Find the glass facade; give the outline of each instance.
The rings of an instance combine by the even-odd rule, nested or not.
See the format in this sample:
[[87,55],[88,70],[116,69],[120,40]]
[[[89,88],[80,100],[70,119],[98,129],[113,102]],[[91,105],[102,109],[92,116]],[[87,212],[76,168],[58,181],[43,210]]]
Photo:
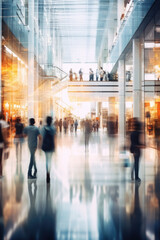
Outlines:
[[[1,38],[1,52],[0,65],[1,85],[1,111],[6,122],[5,128],[10,129],[6,142],[10,144],[11,155],[8,162],[3,165],[1,160],[7,158],[8,146],[5,142],[6,148],[0,144],[0,239],[79,239],[113,239],[117,240],[130,239],[133,234],[133,239],[159,239],[159,225],[160,219],[157,213],[160,207],[160,196],[158,188],[160,177],[158,164],[160,147],[160,4],[158,0],[69,0],[0,0],[2,16],[0,28]],[[54,141],[56,151],[41,152],[41,144],[45,137],[46,116],[52,116],[54,122],[52,127],[47,123],[56,136]],[[30,118],[34,118],[38,138],[30,144],[29,149],[25,139],[27,130],[17,133],[16,124],[20,119],[26,127]],[[137,130],[139,139],[133,138],[134,126]],[[135,153],[131,149],[131,141],[135,148]],[[28,169],[34,164],[33,172]],[[5,174],[4,182],[2,172]],[[35,141],[37,145],[33,148]]]

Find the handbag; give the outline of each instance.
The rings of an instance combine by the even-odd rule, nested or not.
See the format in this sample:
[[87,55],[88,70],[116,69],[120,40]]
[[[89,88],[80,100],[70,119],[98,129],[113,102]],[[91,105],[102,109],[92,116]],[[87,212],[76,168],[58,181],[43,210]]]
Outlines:
[[125,150],[124,150],[120,152],[120,158],[122,162],[122,166],[126,168],[126,167],[130,167],[131,166],[129,152]]
[[127,158],[124,158],[123,166],[126,168],[126,167],[130,167],[130,161],[129,157],[125,157]]

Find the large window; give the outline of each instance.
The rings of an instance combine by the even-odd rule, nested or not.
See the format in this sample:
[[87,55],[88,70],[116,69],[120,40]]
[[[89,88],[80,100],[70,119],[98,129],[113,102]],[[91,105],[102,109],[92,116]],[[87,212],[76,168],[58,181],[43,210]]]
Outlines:
[[144,45],[145,53],[145,80],[160,80],[160,11],[158,11],[154,18],[148,25],[145,30],[145,41]]

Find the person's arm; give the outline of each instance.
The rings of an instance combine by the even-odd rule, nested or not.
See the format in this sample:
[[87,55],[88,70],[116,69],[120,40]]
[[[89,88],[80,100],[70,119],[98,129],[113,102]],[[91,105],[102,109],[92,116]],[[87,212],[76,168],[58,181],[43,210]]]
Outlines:
[[41,148],[42,146],[43,138],[41,134],[39,134],[38,137],[38,148]]
[[57,147],[57,137],[55,133],[53,137],[54,139],[54,149],[55,147],[54,151],[56,151]]
[[40,132],[39,128],[37,128],[37,132],[38,142],[38,148],[41,148],[42,147],[43,137],[43,127]]

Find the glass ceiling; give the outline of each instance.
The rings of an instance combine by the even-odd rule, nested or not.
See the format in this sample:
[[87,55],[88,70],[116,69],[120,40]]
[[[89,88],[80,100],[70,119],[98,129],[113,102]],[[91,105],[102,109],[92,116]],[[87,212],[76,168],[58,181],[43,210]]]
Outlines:
[[[63,63],[81,62],[97,62],[104,36],[105,32],[104,30],[110,25],[112,21],[116,21],[117,7],[116,0],[39,0],[39,7],[43,12],[49,22],[49,27],[51,32],[54,31],[55,35],[58,36],[62,50],[62,59]],[[43,23],[42,30],[45,27]]]

